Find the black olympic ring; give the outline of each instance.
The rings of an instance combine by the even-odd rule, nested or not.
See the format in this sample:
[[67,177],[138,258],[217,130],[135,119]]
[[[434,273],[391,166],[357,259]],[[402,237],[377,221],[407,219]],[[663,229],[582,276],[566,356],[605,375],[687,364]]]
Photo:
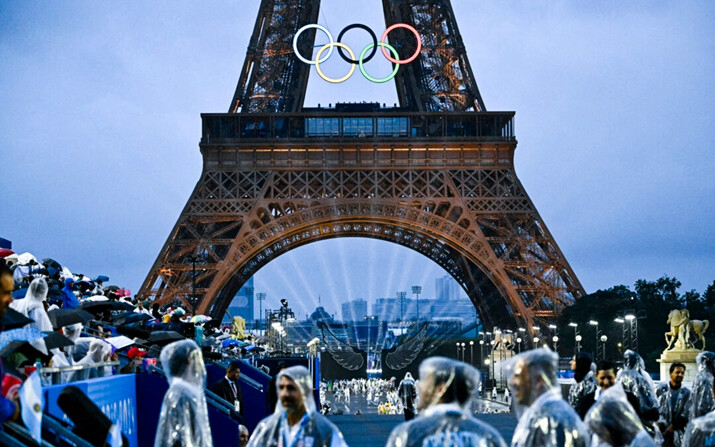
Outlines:
[[[370,28],[365,25],[357,23],[355,23],[345,27],[338,35],[337,42],[342,43],[341,40],[345,33],[350,30],[355,28],[359,28],[364,30],[368,32],[372,38],[373,42],[372,50],[368,56],[363,59],[363,62],[368,62],[376,53],[378,46],[378,42],[377,38],[375,34]],[[338,52],[342,59],[349,63],[356,65],[360,62],[352,59],[344,54],[342,47],[338,47]]]

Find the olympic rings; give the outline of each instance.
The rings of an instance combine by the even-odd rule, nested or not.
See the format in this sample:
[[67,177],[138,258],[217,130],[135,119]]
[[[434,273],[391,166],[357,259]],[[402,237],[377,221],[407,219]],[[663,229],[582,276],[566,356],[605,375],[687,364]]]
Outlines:
[[[310,24],[303,27],[298,31],[294,37],[293,42],[293,46],[294,52],[299,59],[306,64],[315,65],[317,60],[316,61],[312,61],[305,58],[301,55],[297,47],[298,38],[301,33],[307,29],[315,28],[320,30],[324,32],[329,38],[330,44],[334,43],[333,38],[331,34],[327,29],[320,25],[316,24]],[[323,61],[319,62],[325,62],[331,55],[334,47],[331,47],[329,52]]]
[[421,38],[419,34],[415,28],[409,25],[402,23],[393,24],[393,25],[386,29],[381,38],[381,43],[385,43],[388,33],[397,28],[404,28],[410,30],[415,35],[417,42],[417,47],[413,55],[401,62],[397,60],[390,57],[384,45],[382,49],[383,54],[390,62],[401,65],[409,63],[415,60],[419,54],[421,50],[422,44]]
[[[359,59],[364,62],[368,62],[375,55],[377,48],[378,41],[376,36],[372,30],[365,25],[356,23],[349,25],[342,30],[339,35],[337,41],[340,42],[345,33],[350,30],[354,28],[359,28],[364,30],[368,32],[372,38],[373,42],[372,46],[373,50],[368,57]],[[338,47],[338,52],[343,59],[347,62],[354,64],[360,63],[360,61],[356,61],[345,56],[343,52],[341,47]]]
[[351,67],[347,75],[342,78],[330,78],[326,76],[322,71],[319,64],[321,54],[330,46],[331,52],[333,47],[337,46],[337,47],[346,49],[352,58],[356,57],[352,50],[345,44],[338,42],[331,42],[321,47],[316,55],[316,61],[315,66],[318,73],[321,78],[328,82],[335,83],[340,83],[346,81],[354,72],[356,68],[354,64],[351,64]]
[[[419,32],[413,27],[404,23],[394,24],[385,30],[379,43],[372,29],[364,25],[355,23],[347,26],[340,33],[336,42],[329,31],[324,27],[317,24],[309,24],[300,28],[293,39],[293,50],[300,61],[315,66],[319,76],[327,82],[338,83],[346,81],[355,72],[355,65],[359,65],[361,72],[365,78],[372,82],[378,83],[387,82],[396,75],[400,65],[405,65],[415,60],[420,54],[422,47],[422,41]],[[317,52],[315,60],[309,60],[302,56],[298,49],[298,39],[301,33],[308,29],[319,29],[328,36],[329,42],[321,47]],[[388,34],[396,28],[403,28],[412,32],[416,36],[417,44],[415,52],[408,59],[400,60],[397,50],[386,42]],[[382,52],[386,59],[395,65],[393,72],[385,78],[374,78],[367,73],[364,67],[364,63],[369,61],[375,55],[378,46],[381,47]],[[325,62],[331,55],[336,46],[341,58],[352,65],[347,75],[341,78],[331,78],[326,76],[320,68],[320,64]],[[354,53],[345,43],[340,42],[345,33],[354,28],[359,28],[368,32],[372,38],[373,42],[367,45],[362,51],[356,61]],[[347,50],[351,58],[344,55],[343,49]],[[323,53],[329,49],[327,55],[322,57]],[[366,56],[368,50],[372,50],[370,54]],[[389,51],[395,56],[390,56]]]
[[[383,83],[388,81],[392,79],[397,73],[401,64],[395,64],[395,67],[392,73],[388,76],[384,78],[374,78],[367,73],[364,68],[363,62],[368,59],[363,59],[366,52],[371,48],[376,49],[376,45],[370,44],[364,48],[360,56],[359,60],[359,64],[360,70],[364,77],[372,82],[377,83]],[[399,56],[397,52],[393,47],[388,44],[380,41],[377,45],[382,47],[387,48],[394,54],[396,59],[399,60]]]

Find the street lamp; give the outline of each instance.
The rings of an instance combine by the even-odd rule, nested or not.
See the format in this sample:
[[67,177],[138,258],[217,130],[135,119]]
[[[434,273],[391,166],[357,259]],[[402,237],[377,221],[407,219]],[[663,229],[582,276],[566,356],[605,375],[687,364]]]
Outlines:
[[470,364],[473,365],[474,365],[473,353],[474,347],[474,342],[472,339],[469,343],[470,347]]
[[554,335],[552,338],[554,349],[554,353],[555,351],[558,355],[558,340],[559,340],[558,336]]
[[630,349],[637,352],[638,348],[637,320],[636,316],[632,314],[628,314],[624,316],[625,320],[629,322],[629,338],[631,342],[631,346]]
[[605,334],[601,336],[600,339],[602,346],[603,351],[602,354],[602,359],[605,360],[606,358],[606,343],[608,338]]
[[517,337],[516,342],[517,340],[518,348],[518,353],[520,353],[521,349],[521,345],[522,341],[523,341],[521,337]]
[[416,295],[416,310],[417,316],[416,320],[418,321],[420,320],[419,311],[419,296],[422,290],[422,286],[412,286],[412,293]]
[[459,360],[460,348],[460,343],[458,342],[456,342],[457,358],[457,360]]
[[466,348],[465,347],[465,343],[463,342],[461,343],[462,355],[462,359],[463,363],[465,359],[465,352]]
[[574,328],[574,336],[576,341],[576,345],[575,350],[577,354],[580,352],[580,347],[578,342],[580,341],[580,337],[578,329],[578,324],[576,323],[571,322],[567,324],[569,325],[569,326]]
[[575,339],[576,341],[576,346],[577,354],[580,353],[582,336],[580,335],[576,335]]
[[599,353],[598,345],[600,337],[600,329],[599,324],[596,320],[591,320],[590,319],[589,324],[595,327],[595,339],[594,360],[597,361],[598,359],[598,351]]

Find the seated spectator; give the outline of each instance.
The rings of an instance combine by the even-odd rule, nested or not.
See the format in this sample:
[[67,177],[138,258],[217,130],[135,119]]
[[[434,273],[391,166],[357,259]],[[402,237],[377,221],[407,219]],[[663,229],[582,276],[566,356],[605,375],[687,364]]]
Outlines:
[[139,372],[144,358],[147,354],[147,352],[137,347],[133,347],[128,350],[127,355],[129,359],[129,363],[120,369],[120,373],[125,374],[134,374]]

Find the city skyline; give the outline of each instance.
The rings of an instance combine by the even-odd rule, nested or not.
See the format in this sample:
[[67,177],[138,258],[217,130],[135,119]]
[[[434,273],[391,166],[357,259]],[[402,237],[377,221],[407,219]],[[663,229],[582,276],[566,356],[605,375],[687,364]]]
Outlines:
[[[621,284],[632,287],[637,279],[655,280],[665,274],[682,280],[681,293],[694,289],[702,293],[713,280],[715,261],[713,154],[712,72],[715,65],[714,4],[703,2],[605,2],[597,4],[513,2],[451,1],[475,76],[488,110],[516,110],[516,172],[587,293]],[[111,276],[109,281],[137,292],[200,176],[202,161],[198,146],[201,130],[200,113],[226,112],[239,75],[260,1],[194,3],[180,0],[173,3],[61,1],[46,3],[2,2],[0,34],[1,80],[0,148],[5,169],[0,184],[4,192],[0,236],[13,241],[15,250],[56,259],[77,273]],[[397,246],[373,248],[372,240],[343,240],[339,249],[323,249],[322,241],[288,253],[258,271],[255,288],[277,297],[293,293],[355,297],[369,280],[389,297],[425,278],[445,274],[432,262]],[[310,71],[305,106],[364,100],[390,104],[397,102],[393,83],[375,85],[356,75],[342,85],[328,85]],[[380,1],[323,2],[319,22],[337,34],[346,25],[360,21],[379,33],[385,28]],[[323,67],[331,75],[343,73],[346,67],[336,57]],[[355,48],[364,45],[362,33],[347,34],[346,41]],[[379,76],[386,67],[376,62],[374,73]],[[433,286],[422,283],[424,294]]]

